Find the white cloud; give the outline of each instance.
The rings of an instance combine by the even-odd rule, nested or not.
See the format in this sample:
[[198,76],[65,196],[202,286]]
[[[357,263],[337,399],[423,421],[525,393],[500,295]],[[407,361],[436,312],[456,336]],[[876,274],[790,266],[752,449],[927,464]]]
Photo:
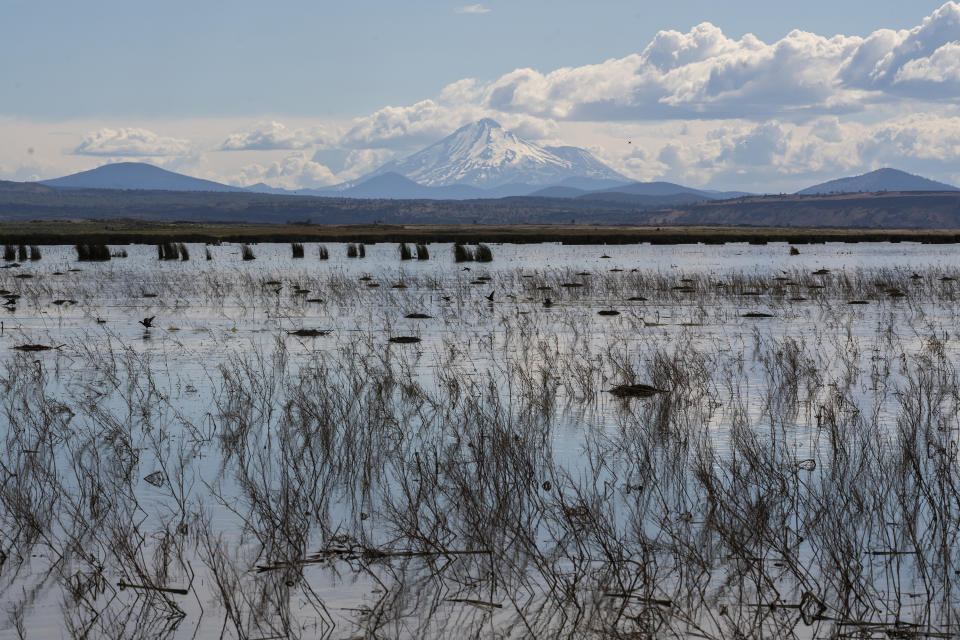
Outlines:
[[85,135],[73,153],[81,155],[116,157],[155,157],[188,155],[192,150],[189,140],[161,136],[149,130],[141,128],[103,128]]
[[480,107],[467,103],[445,104],[432,100],[425,100],[407,107],[385,107],[368,116],[357,119],[338,143],[347,148],[381,148],[406,149],[431,143],[444,136],[466,123],[480,118],[484,112]]
[[456,8],[455,11],[456,13],[465,14],[485,14],[490,12],[491,10],[481,4],[474,4]]
[[[712,118],[792,119],[857,112],[876,102],[896,102],[903,93],[960,98],[960,4],[950,1],[913,29],[900,31],[880,30],[865,38],[839,35],[830,38],[796,29],[775,42],[765,43],[749,33],[735,40],[710,23],[699,24],[687,32],[661,31],[642,52],[594,64],[556,69],[547,73],[522,67],[485,84],[469,78],[446,86],[436,101],[426,100],[410,107],[390,107],[368,117],[379,121],[369,131],[386,130],[386,141],[396,137],[398,132],[386,126],[386,119],[432,110],[427,120],[439,123],[435,112],[443,107],[460,113],[469,109],[545,118],[589,121]],[[363,145],[376,145],[376,136],[364,135]],[[440,120],[447,121],[457,119],[445,113]],[[430,133],[426,125],[420,127],[425,136]],[[359,123],[354,134],[365,126]]]
[[220,150],[295,150],[304,149],[317,144],[322,144],[326,137],[321,130],[289,129],[282,123],[275,121],[271,121],[258,124],[248,130],[231,133],[220,146]]
[[271,186],[292,190],[325,186],[338,182],[337,178],[326,166],[311,160],[306,154],[296,153],[265,166],[260,164],[253,164],[243,167],[238,174],[229,179],[230,183],[245,186],[262,182]]

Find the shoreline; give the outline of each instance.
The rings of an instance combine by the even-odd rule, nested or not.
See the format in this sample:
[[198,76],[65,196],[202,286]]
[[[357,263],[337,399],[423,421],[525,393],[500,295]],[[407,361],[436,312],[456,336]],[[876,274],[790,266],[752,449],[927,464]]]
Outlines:
[[804,244],[832,242],[912,242],[934,244],[960,243],[960,229],[899,229],[700,226],[570,225],[514,225],[358,224],[354,225],[193,223],[189,222],[166,223],[131,220],[89,220],[83,221],[0,222],[0,243],[48,245],[74,244],[78,242],[112,244],[147,244],[165,241],[194,242],[407,242],[500,242],[523,243],[558,242],[566,244],[717,244],[743,242],[758,244],[773,242]]

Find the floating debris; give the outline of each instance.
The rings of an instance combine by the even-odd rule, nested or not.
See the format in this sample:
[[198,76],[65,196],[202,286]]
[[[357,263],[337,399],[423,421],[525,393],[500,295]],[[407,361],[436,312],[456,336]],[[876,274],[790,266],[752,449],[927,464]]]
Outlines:
[[667,391],[646,384],[618,385],[606,391],[618,397],[649,397],[658,394],[667,393]]
[[598,315],[605,316],[614,316],[621,315],[619,311],[612,309],[606,309],[598,311]]
[[165,475],[160,471],[156,471],[143,478],[146,482],[154,486],[159,488],[163,486],[165,481]]
[[746,318],[770,318],[774,317],[773,314],[762,312],[749,312],[742,315],[741,317]]
[[330,334],[332,330],[304,329],[295,330],[289,331],[286,333],[299,337],[312,337],[325,336]]
[[431,319],[432,317],[431,315],[424,313],[410,313],[405,316],[405,318],[410,319]]
[[14,351],[15,350],[27,352],[35,352],[51,350],[60,347],[55,347],[47,345],[39,344],[26,344],[22,345],[18,345],[13,347]]
[[581,283],[563,283],[562,282],[561,287],[568,288],[579,288],[585,286]]
[[396,336],[389,338],[389,342],[393,343],[404,344],[408,344],[417,343],[421,342],[421,338],[413,336]]
[[627,299],[629,301],[647,301],[647,298],[646,298],[642,296],[634,296]]
[[847,304],[854,305],[865,305],[870,303],[866,300],[850,300]]
[[830,273],[830,270],[825,268],[820,268],[822,269],[817,270],[812,273],[812,275],[823,276],[821,275],[826,275]]
[[315,303],[324,303],[323,299],[317,298],[308,298],[307,300],[306,298],[306,302]]

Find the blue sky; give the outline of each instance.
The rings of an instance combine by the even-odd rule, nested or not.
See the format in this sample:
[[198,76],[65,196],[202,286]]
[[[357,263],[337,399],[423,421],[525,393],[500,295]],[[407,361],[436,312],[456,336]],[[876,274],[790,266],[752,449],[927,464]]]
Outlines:
[[[960,77],[960,4],[809,0],[803,3],[677,1],[588,3],[527,0],[504,2],[188,2],[96,1],[87,3],[2,0],[0,96],[0,177],[23,179],[50,177],[115,160],[142,160],[201,176],[239,184],[263,180],[282,187],[313,186],[358,176],[386,159],[411,152],[475,118],[491,116],[537,141],[585,146],[616,168],[638,179],[671,179],[701,186],[801,188],[809,180],[892,164],[950,182],[960,182],[952,136],[960,137],[955,104]],[[853,68],[867,57],[871,68]]]

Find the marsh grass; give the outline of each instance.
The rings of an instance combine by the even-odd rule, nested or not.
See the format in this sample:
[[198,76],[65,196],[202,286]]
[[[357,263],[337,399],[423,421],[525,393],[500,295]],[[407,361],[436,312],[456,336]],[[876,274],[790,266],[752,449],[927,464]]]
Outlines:
[[[49,610],[34,606],[52,592],[66,634],[78,637],[500,637],[669,638],[946,637],[957,629],[960,512],[956,417],[960,411],[954,325],[960,314],[953,271],[880,269],[819,273],[790,268],[776,277],[739,271],[691,274],[646,270],[594,273],[573,268],[438,274],[371,272],[370,279],[407,285],[374,289],[343,271],[271,273],[268,266],[245,269],[159,270],[133,278],[117,272],[26,282],[0,272],[0,288],[20,291],[22,307],[40,309],[57,299],[78,299],[81,317],[105,313],[106,304],[158,305],[157,318],[187,320],[196,310],[172,300],[203,300],[209,316],[269,330],[239,338],[231,329],[198,327],[212,344],[200,355],[171,332],[157,331],[151,343],[107,325],[67,335],[20,328],[15,344],[61,345],[34,353],[9,350],[0,371],[0,569],[8,628],[30,630]],[[301,291],[319,296],[336,331],[312,329]],[[474,280],[497,286],[497,304],[483,301]],[[409,308],[430,311],[431,321],[402,317]],[[616,301],[619,317],[596,317]],[[548,289],[557,302],[547,309],[540,302]]]

